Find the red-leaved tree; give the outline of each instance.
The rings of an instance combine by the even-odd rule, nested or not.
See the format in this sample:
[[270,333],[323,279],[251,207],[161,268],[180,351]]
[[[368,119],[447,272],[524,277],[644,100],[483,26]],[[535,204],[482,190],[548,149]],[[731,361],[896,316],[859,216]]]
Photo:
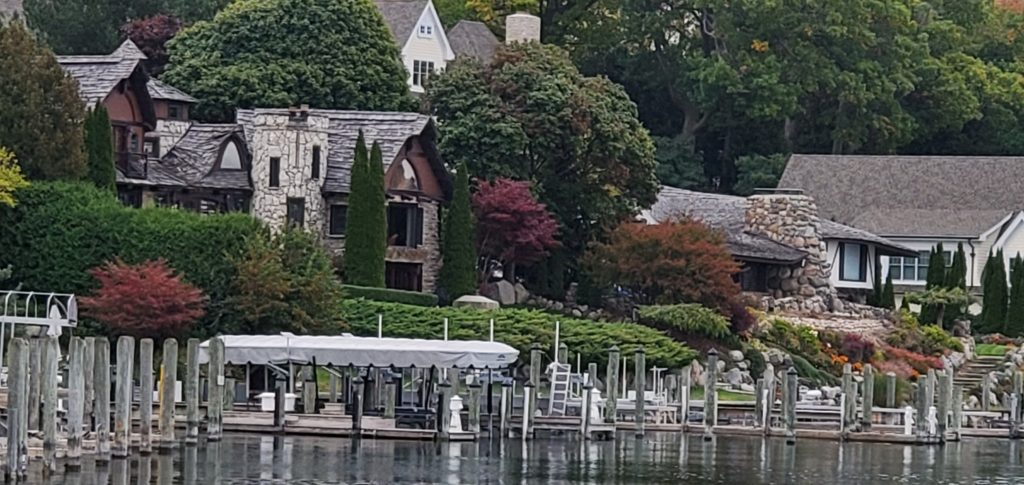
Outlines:
[[684,219],[676,222],[653,225],[637,223],[625,223],[613,230],[606,242],[593,246],[584,259],[584,267],[598,285],[608,288],[617,286],[628,289],[636,303],[652,304],[698,303],[730,315],[741,290],[731,277],[740,269],[725,246],[724,238],[699,222]]
[[159,14],[147,18],[135,20],[125,24],[120,28],[122,36],[132,40],[148,58],[145,64],[148,71],[151,75],[159,75],[164,70],[169,58],[166,48],[167,42],[177,34],[183,27],[183,22],[177,17],[164,14]]
[[160,339],[173,336],[181,336],[188,331],[193,323],[205,314],[204,306],[206,298],[201,290],[185,282],[171,270],[163,259],[147,261],[137,265],[130,265],[118,260],[90,270],[90,274],[101,284],[93,296],[81,298],[81,304],[85,315],[101,323],[115,335],[127,335]]
[[[560,246],[555,236],[558,231],[558,224],[543,204],[538,202],[532,193],[530,183],[501,178],[494,181],[481,183],[472,199],[473,208],[476,221],[477,251],[479,255],[502,262],[507,277],[514,279],[516,265],[535,263],[544,258],[550,250]],[[481,266],[486,269],[489,264]]]

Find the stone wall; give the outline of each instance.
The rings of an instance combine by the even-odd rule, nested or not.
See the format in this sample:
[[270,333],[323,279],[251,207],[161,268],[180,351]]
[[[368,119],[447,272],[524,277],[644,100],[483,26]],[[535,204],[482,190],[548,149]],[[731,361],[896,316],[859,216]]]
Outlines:
[[[280,230],[286,224],[287,198],[305,198],[305,228],[323,228],[326,210],[321,190],[326,173],[326,162],[329,150],[327,130],[329,121],[326,117],[310,116],[303,118],[263,113],[255,116],[251,128],[253,132],[251,145],[252,163],[251,175],[253,183],[252,214],[264,221],[274,230]],[[280,157],[279,187],[270,187],[270,158]],[[311,178],[313,146],[321,148],[319,179]]]
[[835,291],[829,283],[830,270],[825,242],[820,235],[820,224],[817,208],[812,198],[797,194],[757,194],[748,198],[745,216],[745,227],[748,232],[762,235],[805,252],[807,256],[802,264],[790,266],[774,266],[768,269],[768,291],[776,298],[798,296],[806,298],[829,295],[834,297]]
[[23,0],[0,0],[0,23],[4,23],[1,21],[17,18],[23,19],[24,15]]
[[157,123],[155,132],[159,135],[159,158],[165,156],[188,130],[192,123],[190,121],[168,120],[160,119]]

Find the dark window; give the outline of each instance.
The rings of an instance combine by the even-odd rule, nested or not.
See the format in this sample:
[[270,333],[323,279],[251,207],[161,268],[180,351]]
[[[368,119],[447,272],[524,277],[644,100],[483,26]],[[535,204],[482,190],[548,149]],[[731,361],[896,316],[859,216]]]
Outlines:
[[329,222],[328,235],[333,236],[341,236],[345,235],[347,220],[347,205],[339,204],[330,205]]
[[414,86],[422,87],[426,82],[429,77],[434,71],[434,62],[414,60],[413,71],[412,73]]
[[408,204],[390,204],[388,208],[388,246],[417,247],[423,243],[423,210],[416,205]]
[[386,287],[388,288],[412,291],[422,291],[422,265],[413,263],[404,263],[386,262]]
[[840,280],[844,281],[861,282],[867,281],[867,271],[868,249],[866,245],[850,243],[840,243],[839,248],[840,276]]
[[319,179],[320,177],[321,146],[313,146],[312,153],[312,164],[311,179]]
[[148,157],[153,158],[159,158],[160,154],[160,138],[146,138],[144,145],[144,152]]
[[289,226],[302,228],[304,225],[304,210],[305,202],[304,198],[287,198],[287,222]]
[[737,277],[743,291],[759,292],[763,292],[767,291],[767,266],[763,264],[753,263],[747,263],[743,268]]
[[273,188],[280,187],[280,157],[270,157],[270,175],[269,186]]
[[181,112],[180,107],[176,104],[168,104],[168,118],[177,120],[181,118]]
[[138,188],[130,188],[126,189],[122,189],[118,191],[118,197],[123,205],[136,208],[141,208],[142,204],[142,190]]

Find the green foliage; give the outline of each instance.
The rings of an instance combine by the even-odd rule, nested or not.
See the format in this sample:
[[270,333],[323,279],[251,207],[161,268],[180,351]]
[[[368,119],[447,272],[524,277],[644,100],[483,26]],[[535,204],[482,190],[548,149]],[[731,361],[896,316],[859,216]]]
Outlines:
[[963,347],[960,341],[950,335],[940,327],[936,325],[921,325],[915,315],[908,310],[901,310],[897,325],[884,341],[891,346],[930,356],[940,356],[952,351],[963,351]]
[[387,243],[386,201],[380,150],[375,142],[373,146],[374,156],[368,156],[362,132],[360,131],[355,151],[347,210],[347,228],[345,255],[345,270],[348,281],[357,286],[385,287],[385,259]]
[[675,305],[644,306],[639,309],[640,323],[674,334],[679,334],[683,336],[698,336],[720,341],[726,341],[730,344],[736,343],[736,339],[730,330],[729,321],[723,316],[713,310],[697,304],[679,304]]
[[19,22],[12,22],[4,26],[0,24],[0,105],[0,144],[15,153],[23,175],[31,180],[76,179],[86,174],[86,163],[83,148],[84,135],[83,130],[84,108],[78,93],[77,84],[62,69],[51,51],[38,44]]
[[102,189],[116,192],[116,171],[114,159],[113,137],[109,118],[106,109],[103,105],[97,105],[94,109],[90,110],[84,123],[85,131],[85,147],[88,171],[87,178],[93,182],[96,186]]
[[[927,271],[926,290],[937,289],[944,286],[946,279],[946,270],[944,256],[944,249],[942,243],[938,243],[930,252],[930,257]],[[922,303],[920,319],[923,323],[936,323],[939,310],[934,304],[924,303],[912,300],[911,303]]]
[[438,299],[437,295],[427,293],[392,289],[365,287],[350,285],[343,285],[345,298],[352,299],[357,299],[361,298],[374,301],[398,303],[415,306],[434,307],[438,306]]
[[677,368],[693,360],[697,355],[693,350],[653,329],[630,323],[611,323],[560,317],[534,310],[505,309],[488,311],[464,308],[441,307],[432,308],[361,300],[345,300],[343,315],[355,335],[377,335],[377,315],[383,315],[383,335],[390,337],[439,339],[443,335],[443,319],[449,318],[449,338],[453,340],[488,339],[490,318],[495,319],[495,340],[511,345],[521,352],[521,360],[527,359],[530,346],[537,342],[544,348],[552,348],[554,341],[554,324],[556,319],[560,321],[561,341],[567,345],[572,353],[580,352],[583,363],[595,362],[602,363],[607,362],[607,350],[614,344],[627,353],[642,345],[646,351],[647,365],[653,366]]
[[797,354],[791,354],[793,364],[797,371],[799,378],[820,385],[833,385],[839,381],[838,378],[822,370],[802,356]]
[[953,255],[951,266],[946,272],[945,287],[950,288],[962,288],[966,289],[966,284],[967,266],[966,255],[963,247],[963,243],[958,243],[957,250]]
[[926,325],[922,327],[923,339],[923,346],[922,353],[933,355],[940,354],[947,350],[959,352],[963,352],[963,346],[961,342],[937,325]]
[[755,190],[761,188],[774,189],[782,175],[788,162],[788,154],[775,154],[770,156],[750,155],[740,157],[736,160],[737,176],[736,182],[732,189],[735,194],[747,196],[753,194]]
[[636,107],[622,88],[603,77],[584,77],[561,48],[550,45],[522,43],[501,48],[488,66],[465,58],[448,65],[445,72],[432,79],[426,94],[427,106],[437,117],[442,129],[441,152],[450,163],[465,163],[474,177],[491,180],[501,177],[532,182],[540,202],[544,203],[563,227],[560,232],[568,254],[575,259],[593,239],[655,201],[658,186],[655,174],[654,144],[636,117]]
[[935,323],[941,327],[943,326],[945,319],[945,312],[947,308],[958,308],[967,306],[972,300],[963,288],[948,288],[936,287],[920,292],[907,294],[903,297],[911,303],[921,304],[922,308],[929,308],[934,310],[934,320],[931,322],[924,321],[924,312],[922,311],[921,322],[930,323]]
[[443,244],[443,264],[439,278],[440,287],[450,301],[464,295],[476,293],[477,284],[476,265],[477,261],[474,231],[474,224],[469,191],[469,171],[464,163],[458,166],[453,194],[453,199],[444,219]]
[[303,103],[320,108],[378,110],[405,110],[413,106],[395,41],[373,3],[365,0],[239,0],[230,4],[211,21],[198,22],[178,34],[169,44],[170,62],[163,79],[201,100],[191,113],[196,118],[209,121],[232,121],[235,108],[291,106]]
[[9,152],[6,148],[0,146],[0,205],[11,207],[15,206],[17,202],[15,196],[15,192],[29,185],[24,178],[13,154]]
[[1008,308],[1006,318],[1005,334],[1010,337],[1020,337],[1024,336],[1024,263],[1019,254],[1012,260],[1011,275],[1011,282]]
[[654,137],[657,165],[656,172],[658,179],[661,184],[673,187],[695,190],[705,187],[707,183],[707,178],[704,173],[703,162],[699,154],[695,154],[692,146],[684,140],[678,137]]
[[992,344],[980,343],[976,345],[975,350],[976,355],[981,356],[993,356],[1000,357],[1004,356],[1009,349],[1006,345]]
[[5,221],[5,230],[0,232],[0,267],[14,265],[13,280],[32,290],[90,294],[97,284],[87,271],[117,258],[131,264],[162,258],[189,283],[201,289],[211,299],[207,314],[192,331],[198,337],[214,334],[222,309],[216,305],[229,295],[235,271],[230,259],[244,253],[247,237],[265,234],[266,228],[246,214],[202,215],[164,208],[135,209],[125,208],[110,194],[88,183],[38,182],[19,192],[19,204],[13,208],[0,207],[0,220]]
[[[887,276],[878,305],[883,308],[894,309],[896,308],[894,291],[892,278],[892,274],[890,272]],[[904,304],[910,303],[904,299]]]
[[995,254],[990,256],[983,270],[982,282],[983,288],[983,298],[982,313],[978,333],[1000,333],[1004,331],[1008,308],[1008,298],[1007,275],[1002,250]]
[[[877,407],[885,407],[887,404],[886,399],[887,385],[885,373],[876,371],[874,375],[874,380],[873,384],[874,388],[874,397],[873,404]],[[898,407],[902,403],[910,401],[911,386],[909,380],[896,378],[896,399],[895,403]]]

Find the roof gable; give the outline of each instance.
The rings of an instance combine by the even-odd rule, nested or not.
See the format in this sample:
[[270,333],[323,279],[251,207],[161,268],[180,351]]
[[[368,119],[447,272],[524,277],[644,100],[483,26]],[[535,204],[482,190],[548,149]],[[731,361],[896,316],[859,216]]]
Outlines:
[[822,217],[885,236],[977,237],[997,225],[1010,214],[1024,209],[1024,157],[918,156],[883,155],[879,156],[809,155],[792,155],[778,187],[800,189],[815,199]]
[[484,63],[490,62],[501,43],[489,28],[483,22],[463,20],[457,23],[447,34],[455,56],[465,56],[474,58]]
[[376,0],[374,2],[399,46],[404,46],[408,38],[413,34],[413,30],[428,4],[428,0]]

